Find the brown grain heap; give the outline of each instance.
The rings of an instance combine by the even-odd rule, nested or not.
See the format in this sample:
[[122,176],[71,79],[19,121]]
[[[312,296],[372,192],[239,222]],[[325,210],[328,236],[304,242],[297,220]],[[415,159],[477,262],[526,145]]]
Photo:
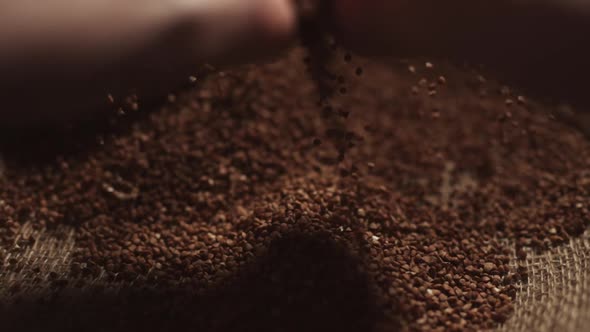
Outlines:
[[[486,329],[501,323],[510,315],[517,282],[526,276],[508,268],[510,250],[501,239],[515,240],[519,247],[548,248],[582,232],[589,221],[590,173],[590,143],[579,133],[555,120],[545,107],[531,102],[505,103],[512,93],[465,73],[439,65],[413,65],[410,72],[359,60],[358,64],[337,63],[334,68],[344,76],[362,72],[362,81],[348,80],[348,93],[330,98],[330,105],[318,107],[314,84],[305,73],[301,49],[275,64],[219,73],[159,111],[135,122],[126,132],[105,135],[98,146],[86,153],[64,154],[44,163],[24,163],[7,155],[0,187],[0,245],[6,250],[16,250],[12,244],[19,225],[28,222],[39,228],[67,225],[76,231],[76,247],[68,287],[86,289],[94,285],[116,290],[116,295],[97,288],[71,306],[58,297],[46,299],[40,319],[6,309],[2,318],[19,317],[19,329],[66,326],[95,330],[126,331],[130,330],[159,331],[183,328],[207,331],[359,331],[400,329],[411,331]],[[321,112],[340,112],[346,121],[337,127]],[[345,156],[338,142],[331,137],[344,137],[348,142]]]

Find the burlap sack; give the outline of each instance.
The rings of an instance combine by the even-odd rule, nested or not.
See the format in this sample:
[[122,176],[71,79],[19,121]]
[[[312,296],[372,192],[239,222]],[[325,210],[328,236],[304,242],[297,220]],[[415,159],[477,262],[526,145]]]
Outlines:
[[576,239],[572,239],[565,245],[541,254],[529,254],[526,261],[518,261],[515,257],[513,265],[523,264],[527,267],[529,275],[528,284],[522,285],[517,295],[514,315],[505,324],[497,330],[502,331],[590,331],[590,231],[586,231],[584,235]]
[[[590,331],[590,231],[587,231],[582,237],[570,240],[567,244],[541,254],[530,253],[525,261],[520,261],[514,256],[513,266],[524,265],[528,268],[529,276],[528,283],[521,285],[516,300],[515,311],[512,316],[498,331]],[[0,270],[0,297],[4,300],[18,296],[30,296],[50,292],[55,283],[50,281],[67,277],[71,253],[75,244],[73,230],[61,229],[51,234],[41,231],[36,231],[29,225],[24,225],[21,231],[21,237],[27,238],[31,236],[37,239],[32,246],[24,248],[14,248],[7,253],[5,258],[6,262],[10,261],[12,266],[16,265],[16,269]],[[89,283],[93,284],[107,282],[100,277]]]

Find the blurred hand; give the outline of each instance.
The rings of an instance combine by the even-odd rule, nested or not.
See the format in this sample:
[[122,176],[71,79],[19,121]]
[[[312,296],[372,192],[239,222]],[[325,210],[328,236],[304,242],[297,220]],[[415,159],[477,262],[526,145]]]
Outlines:
[[2,125],[24,126],[52,123],[85,116],[107,108],[107,94],[121,99],[133,88],[140,96],[149,97],[164,94],[187,81],[196,68],[204,63],[227,64],[246,62],[270,55],[290,42],[296,29],[296,18],[290,0],[46,0],[0,0],[0,99],[3,103],[0,113]]

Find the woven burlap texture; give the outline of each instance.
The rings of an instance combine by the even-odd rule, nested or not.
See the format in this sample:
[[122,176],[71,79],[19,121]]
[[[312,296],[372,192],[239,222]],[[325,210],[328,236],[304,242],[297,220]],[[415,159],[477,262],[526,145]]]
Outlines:
[[[539,254],[530,253],[526,260],[518,260],[514,255],[512,263],[515,270],[518,265],[526,265],[529,275],[528,283],[519,285],[515,306],[515,311],[512,316],[498,331],[506,332],[511,331],[590,331],[590,230],[583,235],[570,240],[567,244]],[[73,230],[62,229],[50,234],[42,231],[36,231],[28,225],[24,225],[21,231],[21,237],[27,238],[31,236],[37,239],[33,245],[22,250],[12,250],[5,256],[6,264],[9,260],[18,268],[0,271],[0,297],[6,300],[16,294],[33,296],[47,291],[53,285],[48,281],[67,277],[71,254],[75,246]],[[100,277],[91,283],[102,283],[107,282]]]
[[[570,239],[568,243],[541,253],[529,252],[525,260],[518,259],[514,250],[511,262],[512,269],[516,271],[519,266],[526,267],[529,277],[527,283],[519,284],[515,304],[515,310],[509,320],[496,330],[503,332],[537,331],[542,332],[567,332],[590,331],[590,228],[582,236]],[[69,274],[71,255],[75,249],[75,229],[62,227],[50,232],[36,229],[26,222],[22,227],[13,247],[5,253],[5,265],[11,265],[10,269],[0,270],[0,300],[9,300],[17,296],[36,296],[51,293],[54,286],[51,280],[69,279],[69,284],[75,284],[80,281],[70,279]],[[468,190],[469,185],[478,185],[468,176],[461,176],[454,185],[450,178],[455,164],[448,162],[442,175],[440,195],[436,197],[435,203],[446,205],[450,197],[450,192]],[[85,286],[104,285],[110,292],[126,285],[109,283],[102,274],[93,280],[80,280]],[[19,243],[27,243],[30,238],[36,239],[33,244],[19,248]],[[508,246],[515,248],[514,244],[506,242]]]

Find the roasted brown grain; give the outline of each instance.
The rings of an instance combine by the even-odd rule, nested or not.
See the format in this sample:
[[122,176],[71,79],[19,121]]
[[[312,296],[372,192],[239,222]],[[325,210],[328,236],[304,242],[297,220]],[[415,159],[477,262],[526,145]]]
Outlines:
[[[527,101],[526,105],[507,88],[498,89],[483,79],[437,64],[407,65],[397,70],[353,57],[362,67],[362,78],[333,81],[345,85],[348,93],[317,102],[316,84],[305,74],[304,51],[297,50],[277,63],[214,74],[162,109],[136,121],[127,131],[103,135],[101,145],[85,154],[62,154],[43,164],[7,159],[0,189],[0,254],[16,249],[14,241],[20,225],[28,221],[39,228],[67,225],[76,231],[76,249],[68,278],[77,284],[55,277],[56,287],[90,287],[97,284],[117,285],[119,294],[113,298],[97,293],[74,307],[52,305],[52,314],[40,319],[19,319],[20,326],[52,328],[50,322],[59,318],[74,326],[97,330],[128,331],[140,327],[144,332],[185,328],[209,331],[327,331],[388,331],[394,328],[411,331],[487,329],[504,322],[511,314],[518,282],[527,280],[525,267],[511,272],[508,261],[513,251],[501,239],[515,241],[519,258],[526,255],[524,248],[546,249],[584,231],[589,219],[590,175],[590,144],[580,133],[554,119],[548,107]],[[346,53],[330,64],[341,75],[351,72],[352,55]],[[482,88],[501,93],[480,99]],[[16,268],[17,263],[7,260],[4,269]],[[66,307],[77,313],[62,317]]]

